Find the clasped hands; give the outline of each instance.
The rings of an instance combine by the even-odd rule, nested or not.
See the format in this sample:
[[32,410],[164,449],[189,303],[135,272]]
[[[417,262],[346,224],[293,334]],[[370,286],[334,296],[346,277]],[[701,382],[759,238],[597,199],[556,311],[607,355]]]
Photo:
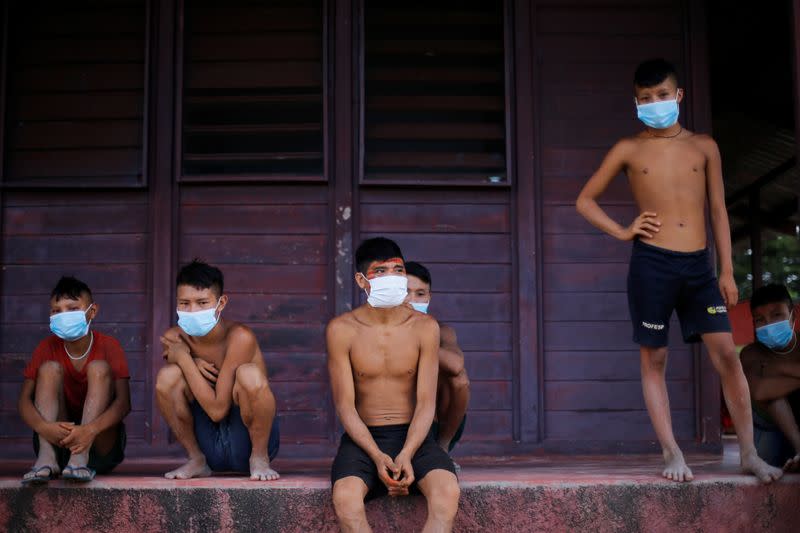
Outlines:
[[387,454],[381,454],[374,460],[378,471],[379,478],[387,488],[389,496],[405,496],[409,494],[409,488],[413,483],[415,479],[410,455],[401,451],[394,460]]

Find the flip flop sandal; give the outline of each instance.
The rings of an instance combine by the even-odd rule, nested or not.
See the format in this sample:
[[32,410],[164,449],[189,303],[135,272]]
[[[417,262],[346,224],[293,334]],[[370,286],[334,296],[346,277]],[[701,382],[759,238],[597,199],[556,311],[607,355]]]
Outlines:
[[[96,471],[86,466],[74,467],[69,466],[64,469],[65,471],[62,475],[62,479],[77,482],[83,483],[92,481],[96,475]],[[88,473],[90,477],[87,477],[76,475],[76,472],[81,472],[79,471],[84,471]]]
[[[38,485],[47,484],[51,480],[57,477],[53,467],[46,465],[36,468],[32,468],[28,473],[33,475],[27,478],[23,477],[21,481],[22,485],[26,486],[31,485]],[[39,475],[45,468],[48,472],[48,476],[43,476]]]

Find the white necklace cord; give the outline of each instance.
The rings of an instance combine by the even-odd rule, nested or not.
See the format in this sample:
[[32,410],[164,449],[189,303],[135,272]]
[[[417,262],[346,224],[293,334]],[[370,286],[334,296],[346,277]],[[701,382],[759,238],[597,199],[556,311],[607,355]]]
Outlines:
[[86,357],[90,353],[93,343],[93,333],[94,332],[90,331],[90,342],[88,347],[86,351],[80,356],[74,356],[70,354],[65,343],[64,348],[66,353],[70,359],[75,360],[80,360]]

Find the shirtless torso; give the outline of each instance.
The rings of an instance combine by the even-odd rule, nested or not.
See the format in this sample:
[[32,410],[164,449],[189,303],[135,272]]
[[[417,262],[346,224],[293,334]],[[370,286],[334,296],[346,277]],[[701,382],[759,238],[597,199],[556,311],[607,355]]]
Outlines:
[[364,305],[331,321],[331,331],[337,335],[336,343],[349,352],[349,361],[351,368],[355,407],[360,419],[368,426],[375,426],[410,423],[415,415],[417,386],[432,388],[435,395],[438,360],[432,376],[419,377],[421,347],[426,342],[435,342],[438,348],[438,325],[434,319],[404,306],[392,310],[386,321],[375,320],[375,310]]
[[716,148],[714,141],[706,135],[698,135],[685,130],[674,139],[654,138],[646,132],[621,142],[623,154],[624,170],[629,179],[633,195],[641,212],[653,212],[660,223],[659,231],[646,241],[653,245],[672,250],[689,252],[703,249],[706,245],[705,207],[707,199],[706,192],[708,183],[706,170]]

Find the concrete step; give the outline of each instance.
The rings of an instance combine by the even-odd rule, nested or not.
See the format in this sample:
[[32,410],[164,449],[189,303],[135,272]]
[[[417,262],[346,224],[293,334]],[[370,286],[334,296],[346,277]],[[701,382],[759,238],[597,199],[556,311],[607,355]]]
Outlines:
[[[735,464],[727,464],[718,458],[691,458],[690,463],[696,474],[695,482],[679,484],[660,479],[658,458],[638,456],[594,457],[556,457],[463,459],[462,497],[454,531],[509,532],[659,532],[686,531],[719,532],[800,532],[800,474],[790,474],[771,486],[760,485],[753,477],[741,475]],[[84,532],[103,531],[126,532],[184,531],[199,532],[237,531],[298,532],[338,530],[330,500],[327,461],[301,464],[275,461],[283,477],[276,482],[260,483],[229,475],[175,482],[156,476],[173,465],[165,463],[127,464],[115,475],[101,476],[85,487],[54,480],[45,488],[21,488],[18,471],[11,477],[8,464],[0,481],[0,531]],[[426,516],[425,503],[420,495],[397,499],[383,498],[367,503],[369,521],[376,532],[420,531]],[[148,472],[149,476],[133,475],[131,471]]]

